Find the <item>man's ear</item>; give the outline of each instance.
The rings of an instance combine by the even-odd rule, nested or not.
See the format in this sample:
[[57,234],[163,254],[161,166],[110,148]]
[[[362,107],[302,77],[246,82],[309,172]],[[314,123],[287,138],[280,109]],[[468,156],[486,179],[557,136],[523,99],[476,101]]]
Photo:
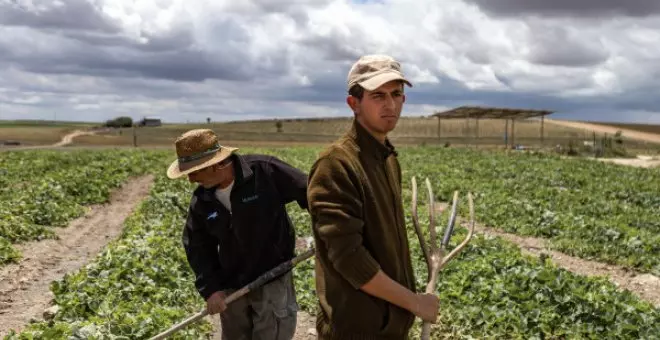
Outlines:
[[346,99],[346,102],[353,112],[357,114],[358,112],[359,114],[359,100],[355,97],[349,95]]

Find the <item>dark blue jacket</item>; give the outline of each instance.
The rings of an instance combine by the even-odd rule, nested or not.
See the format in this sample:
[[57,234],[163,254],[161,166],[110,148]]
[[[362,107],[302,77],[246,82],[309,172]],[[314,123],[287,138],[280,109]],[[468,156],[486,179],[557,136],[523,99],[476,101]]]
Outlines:
[[249,283],[268,270],[295,256],[295,231],[284,205],[295,200],[301,208],[307,209],[307,175],[299,170],[274,157],[265,155],[243,155],[233,154],[234,162],[235,181],[230,196],[232,213],[214,196],[215,189],[206,189],[200,186],[194,191],[191,199],[187,221],[183,231],[183,243],[188,261],[196,276],[195,286],[205,300],[214,292],[227,289],[238,289]]

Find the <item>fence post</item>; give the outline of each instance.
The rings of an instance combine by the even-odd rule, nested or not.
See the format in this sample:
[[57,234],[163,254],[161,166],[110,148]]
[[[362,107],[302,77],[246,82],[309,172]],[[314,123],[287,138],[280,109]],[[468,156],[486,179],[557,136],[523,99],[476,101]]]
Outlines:
[[480,140],[479,121],[479,117],[477,117],[476,120],[475,132],[476,136],[476,142],[477,148],[481,145]]
[[515,147],[515,118],[512,118],[511,121],[511,148],[514,149]]
[[137,147],[137,137],[136,128],[134,124],[133,127],[133,143],[134,147]]
[[544,140],[544,116],[541,116],[541,132],[540,130],[541,138],[541,143],[542,149],[545,145]]
[[508,129],[509,123],[509,119],[507,118],[505,118],[505,130],[504,139],[505,149],[509,148],[508,147],[508,133],[509,127]]

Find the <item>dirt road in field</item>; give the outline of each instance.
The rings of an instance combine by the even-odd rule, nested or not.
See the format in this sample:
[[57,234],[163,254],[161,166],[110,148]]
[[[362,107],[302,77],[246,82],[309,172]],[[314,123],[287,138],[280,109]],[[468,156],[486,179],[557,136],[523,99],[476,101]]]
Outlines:
[[588,276],[602,276],[607,277],[619,287],[628,290],[632,292],[642,299],[651,303],[660,308],[660,278],[650,274],[639,274],[622,267],[603,263],[595,261],[591,261],[567,255],[563,253],[549,249],[545,244],[545,240],[531,237],[522,237],[517,235],[505,233],[491,228],[479,227],[479,232],[494,236],[498,236],[503,238],[520,246],[523,253],[531,255],[538,256],[545,254],[557,265],[562,268],[577,274]]
[[637,167],[648,168],[653,168],[660,167],[660,158],[656,159],[627,158],[597,158],[598,161],[606,162],[611,163],[622,165]]
[[305,312],[298,312],[298,318],[296,330],[293,340],[313,340],[317,339],[316,326],[316,317],[312,316]]
[[[660,307],[660,278],[650,274],[645,274],[637,273],[623,267],[583,259],[552,250],[546,244],[546,240],[540,238],[526,237],[508,233],[495,229],[476,224],[474,232],[492,236],[500,237],[518,245],[524,254],[536,256],[547,255],[553,263],[562,268],[577,274],[587,276],[600,276],[607,277],[620,288],[629,290],[640,298]],[[444,202],[438,202],[436,205],[437,212],[440,213],[448,208],[448,204]],[[467,228],[467,221],[461,221],[461,225]]]
[[66,146],[72,144],[75,138],[81,136],[90,135],[94,135],[102,131],[99,130],[91,131],[81,130],[76,130],[62,137],[62,139],[58,142],[53,144],[47,145],[20,146],[3,148],[0,148],[0,150],[26,150],[45,149],[58,148]]
[[633,130],[614,127],[590,123],[579,122],[549,119],[546,119],[545,122],[557,125],[579,129],[584,129],[601,133],[615,134],[617,131],[621,131],[624,138],[628,138],[660,144],[660,134],[647,133]]
[[71,144],[76,137],[87,135],[92,135],[96,134],[96,131],[94,131],[76,130],[64,136],[61,141],[50,146],[53,147],[60,147],[65,146]]
[[0,337],[4,336],[12,329],[19,331],[33,318],[40,320],[45,309],[49,308],[52,297],[49,286],[52,281],[61,279],[65,273],[79,269],[103,249],[105,245],[120,235],[124,221],[143,198],[147,196],[153,180],[152,175],[130,180],[112,194],[109,203],[92,207],[87,214],[71,223],[65,228],[56,229],[57,238],[16,245],[24,257],[17,263],[0,267]]
[[[316,318],[307,313],[303,311],[299,311],[297,317],[296,331],[294,335],[293,340],[316,340]],[[220,325],[220,317],[216,315],[211,316],[206,316],[207,320],[215,326],[214,332],[212,335],[211,340],[222,340]]]

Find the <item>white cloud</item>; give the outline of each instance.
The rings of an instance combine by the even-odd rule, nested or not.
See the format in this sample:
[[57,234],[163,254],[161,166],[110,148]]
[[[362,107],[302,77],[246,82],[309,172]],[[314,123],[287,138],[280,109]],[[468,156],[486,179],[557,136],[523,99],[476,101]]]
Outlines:
[[397,57],[416,86],[408,91],[407,113],[418,115],[471,102],[520,107],[554,107],[567,112],[628,112],[637,119],[660,111],[659,91],[660,19],[636,15],[642,9],[604,4],[591,12],[579,6],[574,9],[567,2],[554,9],[536,4],[525,9],[522,16],[510,13],[512,1],[486,4],[478,0],[413,1],[395,0],[360,3],[344,0],[230,0],[156,0],[138,1],[118,0],[0,1],[0,47],[0,104],[3,118],[41,118],[56,109],[59,118],[104,120],[119,114],[158,115],[168,120],[204,119],[209,115],[215,121],[239,117],[350,115],[344,103],[346,71],[360,54],[385,53]]

